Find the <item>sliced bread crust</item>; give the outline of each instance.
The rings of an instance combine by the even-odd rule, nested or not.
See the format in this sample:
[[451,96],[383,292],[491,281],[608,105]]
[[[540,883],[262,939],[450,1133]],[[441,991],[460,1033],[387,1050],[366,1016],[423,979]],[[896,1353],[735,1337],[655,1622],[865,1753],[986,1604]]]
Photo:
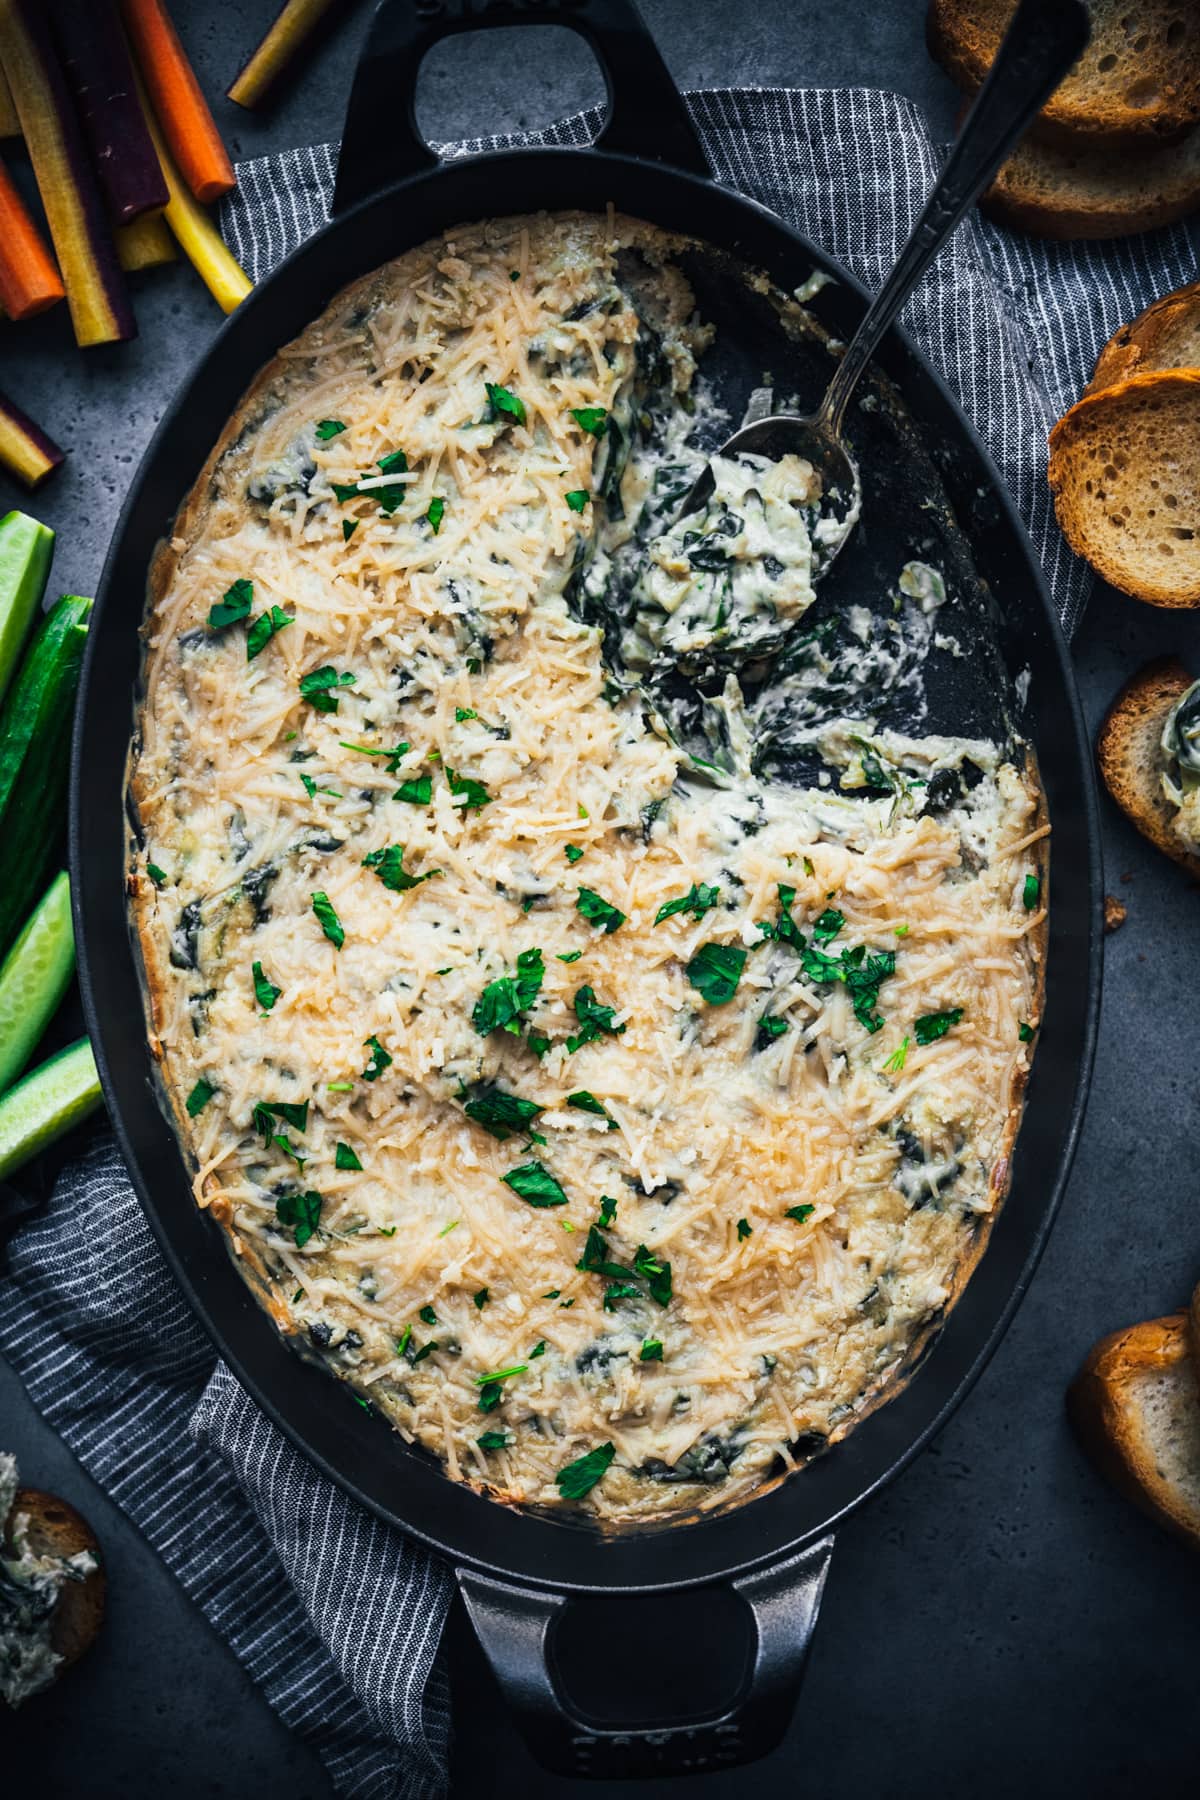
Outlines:
[[1200,471],[1200,370],[1177,369],[1142,373],[1083,397],[1056,424],[1050,434],[1049,479],[1059,522],[1072,548],[1115,586],[1135,598],[1163,607],[1200,606]]
[[[62,1587],[51,1623],[51,1646],[62,1660],[56,1675],[77,1661],[90,1646],[99,1631],[105,1611],[106,1580],[102,1564],[81,1581],[69,1581]],[[100,1546],[89,1524],[75,1508],[58,1496],[23,1487],[16,1492],[13,1511],[29,1515],[29,1542],[34,1551],[68,1557],[86,1550],[100,1557]]]
[[1155,300],[1133,321],[1120,327],[1103,348],[1085,393],[1090,394],[1139,373],[1173,368],[1200,368],[1200,280]]
[[1111,1333],[1095,1344],[1067,1393],[1067,1412],[1083,1446],[1109,1480],[1137,1506],[1194,1549],[1200,1550],[1200,1395],[1189,1351],[1187,1315],[1181,1312]]
[[1029,136],[1003,166],[979,203],[985,212],[1005,227],[1056,240],[1109,239],[1151,230],[1179,220],[1200,208],[1200,131],[1192,131],[1179,145],[1115,149],[1083,143],[1066,146],[1042,143]]
[[1169,657],[1148,663],[1129,680],[1115,698],[1101,726],[1096,745],[1099,771],[1110,795],[1134,825],[1155,846],[1200,879],[1200,856],[1188,853],[1171,829],[1174,810],[1161,788],[1162,755],[1159,741],[1168,712],[1195,679],[1181,663]]
[[[1070,145],[1158,141],[1165,144],[1179,138],[1200,121],[1200,11],[1191,0],[1090,0],[1092,36],[1080,59],[1040,113],[1034,130],[1043,141]],[[925,25],[929,52],[961,90],[971,94],[984,82],[1016,7],[1016,0],[931,0]]]

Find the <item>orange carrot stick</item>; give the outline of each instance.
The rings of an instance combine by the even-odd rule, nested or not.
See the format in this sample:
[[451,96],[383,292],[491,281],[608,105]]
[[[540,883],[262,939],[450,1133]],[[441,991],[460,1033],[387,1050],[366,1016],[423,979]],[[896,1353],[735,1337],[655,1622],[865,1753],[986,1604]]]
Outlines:
[[0,303],[9,317],[18,320],[33,316],[65,297],[65,290],[56,267],[6,170],[0,163]]
[[2,68],[0,68],[0,138],[8,138],[20,136],[21,130],[18,116],[8,83]]
[[122,14],[162,131],[183,177],[198,199],[211,203],[236,186],[232,165],[192,68],[162,0],[121,0]]

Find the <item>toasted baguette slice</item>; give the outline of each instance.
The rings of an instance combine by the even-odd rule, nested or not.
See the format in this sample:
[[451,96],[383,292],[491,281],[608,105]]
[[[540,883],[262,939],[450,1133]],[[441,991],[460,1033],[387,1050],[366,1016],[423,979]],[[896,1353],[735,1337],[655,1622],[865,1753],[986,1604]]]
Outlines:
[[1194,607],[1200,598],[1200,370],[1173,370],[1136,375],[1081,399],[1057,422],[1050,435],[1049,479],[1059,522],[1070,544],[1109,582],[1133,597],[1164,607]]
[[[57,1675],[79,1659],[95,1639],[104,1616],[106,1581],[102,1565],[80,1581],[68,1581],[61,1589],[51,1625],[51,1646],[62,1659]],[[29,1541],[33,1551],[67,1557],[86,1550],[99,1555],[100,1546],[89,1524],[76,1510],[61,1498],[35,1489],[18,1488],[13,1510],[30,1516]]]
[[[1034,131],[1046,142],[1123,145],[1133,141],[1172,142],[1200,122],[1200,11],[1191,0],[1089,0],[1093,35],[1079,60],[1040,113]],[[926,29],[929,52],[961,89],[971,94],[983,83],[1016,7],[1016,0],[930,0]]]
[[1106,146],[1045,144],[1028,136],[1001,169],[981,201],[982,210],[1008,228],[1055,240],[1109,239],[1151,230],[1183,218],[1200,208],[1200,133],[1197,129],[1177,145],[1114,149]]
[[1200,281],[1155,300],[1131,323],[1121,326],[1100,352],[1093,376],[1085,392],[1090,394],[1138,373],[1175,368],[1200,368]]
[[1189,1351],[1187,1316],[1182,1312],[1109,1334],[1094,1346],[1067,1394],[1068,1413],[1080,1440],[1101,1471],[1132,1501],[1194,1549],[1200,1550],[1200,1391]]
[[1180,662],[1167,658],[1148,663],[1126,683],[1110,707],[1097,737],[1097,759],[1101,776],[1113,799],[1139,831],[1153,844],[1200,879],[1200,856],[1189,853],[1171,830],[1174,810],[1161,788],[1162,757],[1160,743],[1162,729],[1171,708],[1194,680]]

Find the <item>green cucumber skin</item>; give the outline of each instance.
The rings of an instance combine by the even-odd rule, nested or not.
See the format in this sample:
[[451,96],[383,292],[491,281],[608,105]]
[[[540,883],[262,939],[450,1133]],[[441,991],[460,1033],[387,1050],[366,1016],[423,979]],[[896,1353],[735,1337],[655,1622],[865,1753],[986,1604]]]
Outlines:
[[[64,871],[55,877],[0,968],[0,1094],[19,1076],[63,997],[76,964],[68,877]],[[32,992],[26,968],[32,958],[45,965]]]
[[0,715],[0,823],[4,820],[13,790],[28,758],[56,719],[69,712],[81,662],[86,621],[92,602],[64,595],[44,618],[31,643]]
[[0,1098],[0,1179],[6,1178],[97,1108],[103,1100],[98,1075],[89,1042],[85,1037],[40,1065]]
[[0,886],[0,955],[4,954],[33,904],[58,853],[62,834],[73,705],[85,643],[90,600],[64,596],[49,614],[34,639],[0,717],[0,832],[5,843],[16,848],[7,860],[6,880]]
[[0,699],[6,690],[47,583],[54,551],[55,535],[52,530],[20,511],[11,511],[0,522]]

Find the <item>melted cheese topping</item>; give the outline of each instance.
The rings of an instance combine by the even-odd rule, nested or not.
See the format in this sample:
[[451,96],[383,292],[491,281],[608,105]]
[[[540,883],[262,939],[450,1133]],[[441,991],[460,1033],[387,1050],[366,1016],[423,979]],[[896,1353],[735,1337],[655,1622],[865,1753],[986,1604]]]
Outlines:
[[[961,1285],[1002,1191],[1037,992],[1031,874],[1042,832],[1032,784],[992,746],[869,738],[894,791],[853,792],[870,774],[862,719],[834,727],[828,753],[844,784],[803,791],[738,769],[721,787],[697,781],[636,687],[612,682],[602,628],[577,616],[659,480],[663,442],[685,442],[704,330],[663,235],[627,219],[566,216],[465,227],[350,288],[260,379],[209,464],[156,571],[145,704],[132,782],[145,836],[131,876],[163,1074],[195,1165],[195,1195],[219,1220],[277,1324],[460,1478],[522,1504],[572,1504],[567,1465],[600,1451],[587,1507],[616,1522],[736,1500],[842,1434],[884,1391]],[[918,782],[970,754],[979,780],[934,816]]]

